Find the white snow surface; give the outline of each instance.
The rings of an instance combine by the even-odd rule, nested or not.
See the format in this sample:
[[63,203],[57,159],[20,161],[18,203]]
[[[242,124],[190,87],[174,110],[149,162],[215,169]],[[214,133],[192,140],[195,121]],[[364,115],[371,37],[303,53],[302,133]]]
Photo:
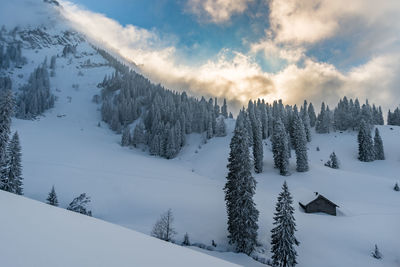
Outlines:
[[[228,243],[225,205],[223,188],[226,180],[229,145],[235,120],[228,120],[228,136],[210,139],[207,144],[202,144],[200,135],[194,134],[187,137],[187,144],[176,159],[170,160],[149,156],[147,152],[139,149],[124,148],[119,145],[121,137],[112,132],[102,121],[100,127],[96,126],[101,120],[98,105],[91,102],[92,96],[101,92],[96,85],[103,80],[104,75],[113,73],[113,69],[107,66],[88,68],[80,67],[86,59],[99,63],[105,62],[87,42],[78,44],[78,57],[57,58],[56,76],[51,78],[51,89],[58,98],[54,107],[36,120],[32,121],[13,119],[12,129],[20,134],[23,157],[24,196],[44,202],[51,187],[55,186],[61,207],[66,207],[79,193],[86,192],[92,199],[92,209],[94,217],[144,233],[149,234],[160,214],[171,208],[175,218],[176,242],[181,243],[184,233],[189,232],[190,241],[211,245],[211,239],[217,243],[216,251],[194,249],[245,266],[264,266],[245,255],[222,251],[232,250]],[[254,174],[257,184],[255,199],[259,213],[259,240],[262,245],[257,252],[266,258],[270,258],[270,237],[276,200],[285,179],[294,198],[297,229],[296,235],[301,244],[297,247],[299,267],[375,266],[400,266],[400,194],[392,189],[396,181],[400,181],[400,127],[379,126],[386,151],[386,160],[364,163],[357,160],[357,137],[355,132],[323,134],[313,134],[313,140],[308,145],[310,172],[296,173],[294,151],[290,161],[292,174],[286,177],[280,176],[274,168],[270,140],[264,141],[264,173]],[[16,258],[22,264],[9,266],[22,266],[25,255],[33,258],[37,257],[38,266],[108,266],[104,265],[76,264],[62,265],[64,260],[68,260],[69,251],[87,250],[88,260],[110,263],[114,256],[105,249],[116,246],[122,250],[121,254],[135,253],[142,245],[138,240],[145,240],[149,252],[144,257],[154,261],[167,253],[150,247],[153,242],[155,247],[181,251],[184,258],[192,256],[187,250],[153,240],[137,233],[93,219],[76,215],[60,209],[46,208],[40,204],[2,193],[0,197],[3,203],[10,203],[15,211],[3,204],[1,224],[1,236],[25,253]],[[30,73],[43,59],[62,52],[62,45],[36,50],[24,50],[22,54],[28,58],[28,64],[22,69],[15,69],[12,74],[15,89],[26,81]],[[318,192],[340,206],[337,217],[324,214],[306,214],[299,207],[298,202],[314,196],[314,192]],[[80,232],[61,230],[68,225],[57,218],[49,227],[39,226],[41,235],[37,233],[36,224],[28,224],[19,232],[14,232],[12,238],[18,237],[22,245],[11,240],[7,226],[26,222],[29,215],[32,222],[44,221],[52,213],[83,226]],[[339,170],[330,169],[323,165],[334,150],[342,164]],[[29,248],[36,247],[37,241],[52,248],[53,255],[44,249],[36,255]],[[370,254],[376,243],[383,255],[382,261],[372,258]],[[135,266],[127,256],[120,259],[113,266]],[[47,256],[54,260],[58,257],[57,264],[39,264],[47,262]],[[225,262],[219,261],[201,266],[221,266]],[[31,205],[41,211],[36,214],[30,210]],[[15,217],[13,223],[7,216],[10,211]],[[99,246],[98,250],[88,247],[84,244]],[[176,263],[169,266],[189,266]],[[72,88],[72,84],[79,84],[79,88]],[[8,246],[2,241],[2,248]],[[22,73],[24,78],[17,78]],[[80,70],[84,75],[78,76]]]
[[2,258],[2,266],[15,267],[32,267],[55,266],[59,267],[82,266],[108,267],[113,266],[221,266],[237,266],[237,265],[179,246],[136,232],[126,228],[83,215],[1,191],[0,196],[1,205],[0,209],[2,214],[8,214],[0,219],[0,224],[2,240],[0,247]]

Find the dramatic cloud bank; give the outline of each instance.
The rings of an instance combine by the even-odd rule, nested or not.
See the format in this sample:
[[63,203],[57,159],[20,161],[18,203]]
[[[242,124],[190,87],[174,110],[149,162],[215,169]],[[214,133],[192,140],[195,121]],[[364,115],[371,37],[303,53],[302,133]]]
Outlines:
[[[187,90],[194,94],[221,97],[225,97],[238,107],[246,103],[250,99],[264,98],[268,101],[280,98],[289,103],[301,103],[304,98],[317,102],[324,100],[332,104],[345,95],[352,97],[368,98],[389,107],[397,106],[400,95],[398,74],[400,70],[400,60],[398,32],[400,28],[399,20],[393,14],[399,14],[400,8],[398,1],[385,0],[378,4],[371,0],[339,1],[317,0],[271,0],[269,19],[271,27],[265,31],[265,36],[256,42],[249,44],[249,50],[247,54],[235,52],[228,49],[222,50],[217,57],[204,62],[190,65],[183,64],[178,50],[173,41],[163,38],[156,32],[143,29],[130,25],[124,27],[117,22],[102,15],[84,9],[69,2],[62,2],[64,15],[76,29],[80,30],[93,40],[118,52],[120,56],[134,62],[141,72],[156,82],[160,82],[171,89]],[[366,59],[364,64],[341,71],[332,64],[321,62],[307,55],[307,51],[313,45],[338,35],[342,36],[353,36],[357,30],[363,34],[354,44],[357,53],[362,53]],[[186,4],[196,16],[204,16],[214,23],[227,22],[233,14],[245,12],[250,1],[210,0],[205,1],[189,0]],[[275,73],[265,72],[256,62],[256,54],[260,51],[264,53],[266,60],[276,58],[287,62],[281,70]],[[376,40],[372,37],[375,33],[381,40]]]

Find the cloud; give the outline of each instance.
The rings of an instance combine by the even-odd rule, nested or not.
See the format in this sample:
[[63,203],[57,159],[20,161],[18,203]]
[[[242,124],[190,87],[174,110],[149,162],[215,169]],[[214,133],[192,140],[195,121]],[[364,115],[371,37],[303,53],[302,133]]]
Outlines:
[[186,11],[190,12],[197,16],[201,21],[219,24],[229,21],[232,16],[236,14],[240,14],[244,12],[247,8],[249,3],[254,0],[188,0],[186,7]]
[[275,85],[279,92],[287,102],[294,104],[299,103],[302,98],[316,102],[325,101],[332,105],[336,104],[338,99],[346,95],[353,98],[368,99],[381,105],[386,108],[390,108],[399,105],[398,100],[400,96],[400,92],[397,88],[400,81],[400,77],[395,74],[400,72],[400,53],[395,53],[375,57],[365,64],[351,69],[347,72],[341,72],[331,64],[316,62],[310,59],[306,60],[303,67],[299,67],[294,64],[290,65],[283,70],[272,77]]
[[[122,26],[117,22],[102,15],[84,9],[69,2],[62,2],[64,7],[62,13],[72,26],[85,34],[94,42],[115,51],[123,58],[136,64],[140,72],[155,82],[159,82],[171,89],[189,91],[192,95],[225,98],[237,108],[242,105],[246,105],[249,99],[263,98],[269,101],[281,99],[290,104],[299,104],[305,99],[312,100],[317,106],[320,101],[325,101],[332,105],[341,97],[345,95],[352,97],[369,98],[373,102],[377,101],[385,107],[392,107],[397,104],[400,94],[396,85],[400,84],[400,77],[395,74],[400,73],[400,53],[391,51],[374,56],[364,64],[350,69],[345,72],[338,70],[334,65],[318,61],[305,55],[306,47],[296,43],[280,43],[275,39],[269,40],[268,31],[266,37],[251,46],[248,54],[235,52],[224,48],[216,57],[197,64],[183,64],[178,51],[174,44],[173,38],[163,38],[155,31],[150,31],[130,25]],[[258,51],[266,51],[272,55],[277,54],[282,58],[287,59],[289,63],[278,72],[274,73],[265,72],[256,61],[254,54]],[[297,63],[301,58],[301,64]]]
[[209,60],[196,66],[183,65],[179,63],[179,56],[176,52],[176,48],[169,42],[158,37],[157,33],[129,25],[123,27],[119,23],[100,14],[89,11],[69,2],[62,1],[63,8],[62,13],[75,29],[78,29],[90,38],[93,42],[110,48],[124,58],[135,63],[143,74],[155,82],[159,82],[170,88],[178,90],[187,90],[196,95],[223,97],[234,103],[246,103],[250,98],[269,97],[274,93],[273,84],[268,73],[264,73],[250,56],[228,50],[222,50],[214,60]]
[[289,43],[306,44],[315,43],[325,39],[330,38],[339,32],[349,34],[360,28],[366,28],[370,27],[383,29],[388,26],[399,29],[400,23],[397,18],[400,11],[400,3],[395,0],[386,0],[382,1],[368,0],[337,0],[333,1],[327,0],[271,0],[269,18],[271,25],[271,30],[274,32],[276,41],[280,43]]

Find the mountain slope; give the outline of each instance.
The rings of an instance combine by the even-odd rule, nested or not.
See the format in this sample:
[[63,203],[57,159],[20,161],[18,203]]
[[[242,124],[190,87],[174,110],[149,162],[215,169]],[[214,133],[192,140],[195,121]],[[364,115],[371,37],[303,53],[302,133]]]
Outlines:
[[[168,160],[150,156],[139,149],[122,148],[119,144],[120,136],[113,133],[104,123],[100,123],[100,106],[92,102],[93,95],[101,93],[97,84],[114,71],[100,55],[84,39],[73,39],[72,44],[77,44],[77,56],[57,57],[56,76],[50,78],[52,92],[58,97],[55,107],[33,121],[13,119],[12,131],[19,131],[23,151],[24,189],[26,196],[43,202],[54,184],[62,207],[66,207],[73,198],[83,192],[91,196],[93,216],[148,234],[161,213],[171,207],[175,217],[174,225],[178,233],[175,239],[180,243],[185,232],[189,233],[192,242],[199,242],[209,245],[215,240],[218,251],[231,250],[227,240],[225,203],[222,189],[225,182],[227,160],[234,121],[228,120],[228,137],[210,139],[207,144],[203,144],[202,139],[197,133],[188,136],[186,145],[176,159]],[[255,198],[260,214],[259,240],[263,247],[257,251],[265,257],[270,257],[270,232],[276,199],[283,181],[287,181],[294,198],[298,228],[297,237],[301,243],[298,249],[298,266],[400,266],[400,242],[398,231],[400,219],[400,194],[392,190],[394,183],[399,180],[400,127],[381,126],[380,130],[386,151],[387,160],[364,163],[357,161],[356,133],[351,132],[324,134],[313,134],[313,140],[308,146],[309,150],[310,172],[298,174],[295,170],[295,158],[291,159],[291,176],[281,177],[273,166],[270,140],[264,146],[264,173],[255,175],[258,184]],[[26,82],[33,69],[45,59],[57,54],[62,55],[63,44],[48,42],[52,45],[39,47],[24,46],[23,54],[29,62],[20,69],[9,70],[8,74],[12,76],[14,90]],[[317,191],[339,205],[339,216],[335,217],[322,214],[305,214],[296,204],[313,196]],[[215,256],[246,266],[261,266],[246,255],[204,251]],[[322,166],[333,150],[338,156],[342,166],[338,171]],[[384,260],[377,261],[369,255],[376,242],[384,255]],[[53,27],[48,26],[45,31],[58,35],[69,27],[57,25]],[[56,240],[46,236],[40,239],[56,243],[69,241],[65,235]],[[26,234],[32,235],[33,225],[26,225]],[[26,254],[31,247],[21,247]],[[89,68],[86,63],[89,58],[92,64]],[[60,251],[74,249],[66,247]],[[118,266],[125,266],[122,260]],[[21,234],[14,232],[14,237]]]
[[1,191],[0,195],[1,207],[1,214],[8,214],[0,219],[0,229],[8,229],[2,232],[2,240],[0,247],[3,265],[12,267],[23,266],[56,266],[60,267],[79,266],[92,267],[109,266],[235,266],[235,265],[215,258],[141,234],[131,230],[89,217]]

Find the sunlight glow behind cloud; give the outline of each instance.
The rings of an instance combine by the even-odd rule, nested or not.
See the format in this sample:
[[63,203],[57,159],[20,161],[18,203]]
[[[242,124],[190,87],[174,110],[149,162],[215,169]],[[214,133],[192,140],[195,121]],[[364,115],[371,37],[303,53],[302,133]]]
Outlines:
[[[304,98],[315,102],[326,101],[332,104],[345,95],[352,97],[369,98],[373,101],[384,101],[384,105],[391,107],[397,104],[400,93],[397,87],[400,81],[396,74],[400,71],[400,55],[398,51],[391,51],[374,55],[367,63],[350,69],[345,72],[340,71],[332,64],[320,62],[306,54],[309,45],[334,36],[345,21],[350,20],[352,13],[364,18],[366,9],[360,0],[345,5],[349,7],[344,14],[338,14],[338,6],[329,1],[305,0],[291,0],[287,1],[271,0],[270,5],[271,11],[270,18],[272,29],[266,29],[266,34],[255,43],[251,43],[247,54],[224,49],[215,57],[204,62],[190,65],[182,63],[177,49],[172,42],[163,39],[154,31],[150,31],[131,25],[123,26],[101,14],[94,13],[69,2],[62,1],[63,8],[62,13],[72,24],[75,28],[81,31],[97,44],[108,47],[118,52],[120,56],[135,63],[143,74],[147,76],[155,82],[159,82],[172,89],[189,91],[193,94],[226,98],[237,107],[247,104],[248,99],[264,98],[268,101],[280,98],[289,103],[301,103]],[[256,63],[255,54],[259,51],[265,52],[266,59],[276,57],[288,61],[288,65],[275,74],[266,72]],[[381,7],[364,20],[375,23],[373,31],[386,24],[388,18],[381,19],[385,8]],[[225,1],[203,1],[202,5],[209,3],[224,5]],[[215,19],[229,20],[229,16],[217,15]],[[188,0],[193,5],[200,5],[200,1]],[[240,7],[238,12],[244,12],[245,7]],[[396,2],[387,2],[397,8]],[[344,16],[348,16],[348,20],[340,20]],[[360,25],[352,24],[357,30]],[[232,9],[224,11],[232,14]],[[390,42],[387,47],[393,46]],[[400,24],[396,22],[394,27]]]

